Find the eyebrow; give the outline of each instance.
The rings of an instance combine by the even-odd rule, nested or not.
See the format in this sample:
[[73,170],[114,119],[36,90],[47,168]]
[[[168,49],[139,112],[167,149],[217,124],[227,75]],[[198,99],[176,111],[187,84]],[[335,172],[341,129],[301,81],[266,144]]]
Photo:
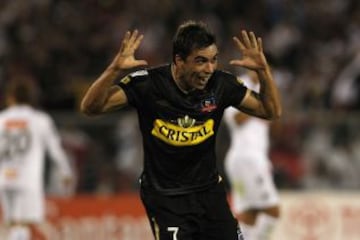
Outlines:
[[[198,60],[208,60],[210,59],[203,56],[197,56],[193,59]],[[212,58],[213,59],[214,59],[218,57],[218,53]]]

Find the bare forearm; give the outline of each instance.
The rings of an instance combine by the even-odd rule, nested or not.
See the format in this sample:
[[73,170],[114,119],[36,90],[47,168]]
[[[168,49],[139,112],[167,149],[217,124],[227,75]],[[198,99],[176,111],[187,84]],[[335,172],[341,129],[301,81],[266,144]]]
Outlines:
[[112,63],[101,75],[89,88],[86,93],[82,100],[81,105],[81,112],[86,113],[84,114],[92,115],[101,113],[107,100],[109,96],[111,86],[113,85],[113,81],[115,80],[119,73],[119,69],[117,69]]
[[258,75],[260,83],[260,98],[264,108],[265,113],[268,119],[275,119],[280,117],[282,110],[281,108],[280,97],[273,78],[272,75],[270,67],[267,64],[264,69],[258,70],[256,71]]

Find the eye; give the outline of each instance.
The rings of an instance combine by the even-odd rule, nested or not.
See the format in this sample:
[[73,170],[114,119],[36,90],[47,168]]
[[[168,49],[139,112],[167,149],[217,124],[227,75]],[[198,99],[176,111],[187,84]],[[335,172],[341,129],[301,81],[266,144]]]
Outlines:
[[207,63],[209,60],[209,59],[202,57],[199,56],[195,58],[195,64],[200,65]]
[[212,63],[216,63],[218,61],[218,57],[216,55],[211,61]]

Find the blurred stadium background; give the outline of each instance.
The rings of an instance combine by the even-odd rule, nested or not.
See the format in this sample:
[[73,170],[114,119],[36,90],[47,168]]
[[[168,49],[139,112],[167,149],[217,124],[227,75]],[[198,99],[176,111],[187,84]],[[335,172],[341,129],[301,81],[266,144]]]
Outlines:
[[[138,196],[137,178],[142,168],[141,140],[137,129],[136,114],[131,108],[110,115],[93,119],[87,118],[78,113],[78,104],[87,87],[104,69],[115,55],[125,30],[137,28],[146,36],[137,54],[139,59],[146,59],[152,66],[171,61],[171,40],[178,24],[187,19],[203,20],[208,23],[217,35],[221,53],[220,58],[221,68],[242,74],[241,70],[232,68],[227,61],[239,57],[231,38],[243,29],[252,29],[262,38],[282,95],[285,115],[273,125],[271,153],[276,182],[282,193],[283,213],[281,223],[276,230],[276,239],[307,240],[360,239],[360,18],[360,2],[356,0],[218,0],[171,1],[167,0],[87,0],[1,0],[0,5],[0,89],[13,78],[21,77],[37,83],[42,91],[40,105],[45,110],[50,112],[58,125],[63,141],[77,176],[77,182],[71,198],[61,198],[65,193],[55,183],[56,175],[49,164],[46,174],[47,182],[49,220],[42,228],[52,239],[78,240],[83,239],[151,239],[148,228]],[[218,137],[219,168],[222,172],[222,161],[229,142],[227,130],[223,125]],[[0,104],[3,108],[3,91],[0,92]]]

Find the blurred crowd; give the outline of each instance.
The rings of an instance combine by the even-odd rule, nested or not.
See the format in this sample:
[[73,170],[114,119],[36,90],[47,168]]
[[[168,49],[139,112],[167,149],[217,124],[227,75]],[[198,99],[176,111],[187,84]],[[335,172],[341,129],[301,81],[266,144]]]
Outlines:
[[[283,98],[284,116],[274,129],[272,155],[277,183],[282,188],[332,188],[357,189],[360,185],[359,119],[360,99],[360,2],[356,0],[241,0],[204,0],[182,1],[160,0],[87,0],[2,0],[0,6],[0,87],[13,78],[21,77],[37,83],[42,90],[41,107],[56,114],[62,111],[75,114],[80,99],[86,88],[103,70],[115,55],[125,32],[129,29],[137,29],[145,35],[144,40],[137,54],[138,59],[146,59],[152,66],[171,61],[171,41],[177,25],[188,19],[203,20],[217,34],[220,51],[220,67],[241,74],[242,69],[234,69],[228,64],[229,60],[239,57],[231,37],[239,34],[241,29],[252,30],[263,39],[265,51],[270,61]],[[83,119],[64,121],[57,120],[61,126],[65,145],[75,160],[78,173],[78,191],[93,192],[113,192],[134,188],[134,182],[141,169],[141,153],[136,146],[142,145],[136,127],[136,114],[127,109],[113,118],[115,122],[100,120],[100,124]]]

